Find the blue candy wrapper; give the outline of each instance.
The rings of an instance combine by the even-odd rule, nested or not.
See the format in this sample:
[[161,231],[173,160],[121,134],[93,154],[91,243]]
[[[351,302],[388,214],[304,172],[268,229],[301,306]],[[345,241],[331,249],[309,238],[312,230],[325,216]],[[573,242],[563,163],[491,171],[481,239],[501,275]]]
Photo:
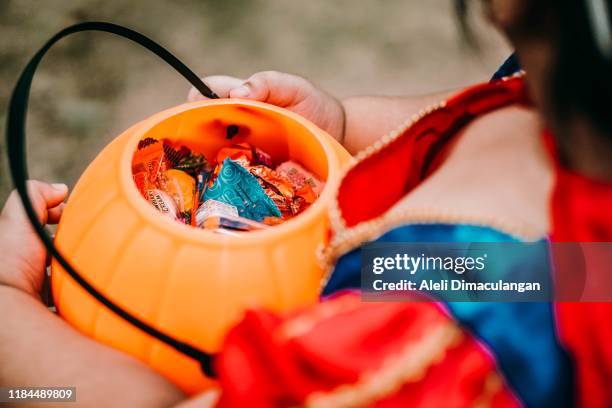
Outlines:
[[267,195],[255,177],[251,174],[244,167],[230,159],[226,158],[223,162],[219,173],[212,186],[208,187],[204,193],[203,200],[211,199],[230,204],[236,207],[240,216],[257,221],[261,221],[266,217],[280,217],[281,213],[275,203]]

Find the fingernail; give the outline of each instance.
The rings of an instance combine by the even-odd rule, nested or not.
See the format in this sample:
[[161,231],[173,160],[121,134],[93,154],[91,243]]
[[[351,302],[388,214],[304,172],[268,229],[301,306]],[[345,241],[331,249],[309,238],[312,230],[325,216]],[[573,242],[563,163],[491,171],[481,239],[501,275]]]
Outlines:
[[66,184],[60,183],[53,183],[55,184],[51,184],[52,188],[53,188],[58,191],[64,191],[68,189],[68,187]]
[[246,83],[231,91],[231,96],[234,97],[243,98],[249,96],[251,90],[250,86]]

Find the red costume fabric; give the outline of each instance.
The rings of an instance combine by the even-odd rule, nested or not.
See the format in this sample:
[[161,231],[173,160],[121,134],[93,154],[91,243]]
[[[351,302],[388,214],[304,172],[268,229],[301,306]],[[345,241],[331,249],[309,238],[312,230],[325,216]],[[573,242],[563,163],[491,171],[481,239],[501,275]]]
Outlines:
[[[338,192],[338,204],[345,222],[349,227],[381,215],[422,181],[442,162],[445,149],[458,134],[462,127],[478,116],[509,104],[529,103],[522,78],[517,77],[502,81],[476,85],[448,99],[443,105],[423,115],[381,151],[367,158],[349,170],[343,179]],[[373,200],[361,199],[363,191],[367,191],[369,196],[377,198]]]
[[249,311],[242,322],[228,335],[224,349],[217,363],[223,392],[219,406],[241,406],[258,407],[309,406],[336,407],[371,406],[384,407],[427,406],[465,407],[481,402],[485,406],[514,407],[517,403],[497,372],[494,362],[481,346],[434,303],[415,302],[405,303],[362,303],[358,294],[344,294],[324,302],[312,308],[283,319],[264,311]]
[[[612,303],[593,303],[561,302],[556,304],[558,329],[561,340],[572,357],[576,369],[577,401],[581,407],[612,407]],[[564,168],[557,158],[553,146],[552,150],[555,167],[556,181],[552,199],[552,211],[553,229],[551,239],[556,242],[612,242],[612,184],[593,180]],[[602,273],[601,270],[587,270],[586,273]],[[603,272],[612,273],[612,267]],[[548,134],[549,141],[553,138]]]

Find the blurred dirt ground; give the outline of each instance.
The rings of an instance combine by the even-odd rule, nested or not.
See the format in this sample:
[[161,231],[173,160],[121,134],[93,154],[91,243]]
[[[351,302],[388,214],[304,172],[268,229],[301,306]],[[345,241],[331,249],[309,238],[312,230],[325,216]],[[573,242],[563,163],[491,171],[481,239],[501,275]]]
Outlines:
[[[104,20],[119,23],[142,32],[164,45],[199,74],[229,74],[242,77],[261,70],[275,69],[305,76],[340,97],[358,94],[414,94],[458,87],[487,79],[509,52],[508,47],[477,10],[472,11],[470,20],[479,41],[479,51],[467,47],[459,32],[451,0],[311,0],[307,1],[255,0],[206,1],[202,0],[53,0],[0,0],[0,120],[4,128],[8,98],[19,73],[31,55],[54,33],[67,25],[86,20]],[[41,66],[33,87],[28,123],[30,176],[49,181],[63,181],[72,186],[85,167],[101,148],[128,126],[157,111],[184,102],[188,85],[161,62],[137,46],[104,33],[86,33],[64,40],[48,56]],[[0,203],[4,202],[10,188],[3,135],[0,145]]]

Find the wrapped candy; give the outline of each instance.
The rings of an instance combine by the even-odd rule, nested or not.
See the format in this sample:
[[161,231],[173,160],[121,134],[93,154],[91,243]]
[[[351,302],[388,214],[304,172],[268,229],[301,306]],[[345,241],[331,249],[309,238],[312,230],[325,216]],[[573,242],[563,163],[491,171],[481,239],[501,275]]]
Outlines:
[[276,171],[278,172],[289,180],[297,191],[301,189],[305,184],[309,185],[316,194],[318,198],[325,184],[319,180],[311,173],[305,169],[299,164],[293,161],[287,161],[277,166]]
[[271,168],[273,167],[273,163],[272,158],[269,154],[258,148],[253,148],[253,164],[256,165],[263,165]]
[[208,187],[203,197],[204,200],[212,199],[233,205],[237,208],[239,215],[256,221],[260,221],[269,216],[281,217],[279,209],[263,189],[256,178],[247,170],[239,164],[228,158],[221,164],[218,175],[212,185]]
[[140,171],[133,174],[133,179],[138,189],[144,198],[146,196],[146,191],[155,187],[149,181],[149,176],[147,171]]
[[238,216],[238,209],[234,206],[230,204],[212,199],[208,199],[202,203],[196,212],[196,226],[202,227],[204,222],[208,217],[215,216]]
[[283,223],[283,219],[279,217],[265,217],[262,222],[264,224],[269,226],[273,226],[278,225]]
[[304,211],[317,197],[309,183],[305,183],[298,189],[294,188],[290,181],[279,173],[265,166],[251,166],[248,170],[260,180],[260,183],[268,195],[280,209],[284,219],[290,218]]
[[272,200],[282,213],[283,218],[290,218],[296,213],[296,209],[293,204],[295,196],[294,191],[289,181],[281,176],[273,170],[263,165],[253,166],[248,168],[249,172],[256,177],[265,192]]
[[219,149],[215,155],[216,163],[214,170],[204,156],[168,139],[156,139],[148,137],[140,141],[132,163],[133,179],[141,194],[161,212],[185,224],[217,231],[228,230],[252,230],[280,224],[307,209],[317,198],[324,184],[296,162],[286,161],[273,170],[273,158],[264,151],[245,142],[235,144]]
[[190,155],[191,155],[191,150],[185,146],[181,146],[178,148],[174,148],[171,143],[171,142],[166,139],[163,142],[163,149],[169,164],[173,168],[177,166],[181,160]]
[[166,179],[166,186],[165,190],[174,200],[178,206],[180,212],[183,213],[187,212],[190,213],[194,205],[194,201],[195,187],[196,183],[195,179],[183,171],[175,169],[171,169],[166,171],[165,175]]
[[248,231],[259,230],[269,228],[266,224],[258,222],[239,216],[228,216],[214,215],[206,218],[201,226],[205,229],[221,229],[219,228],[241,231]]
[[205,157],[201,154],[194,154],[190,151],[188,155],[182,157],[174,167],[176,169],[184,171],[193,177],[197,177],[197,174],[204,169],[209,167],[209,164]]
[[296,196],[301,197],[307,204],[311,204],[317,199],[318,195],[313,191],[312,187],[308,184],[304,184],[300,189],[296,191]]
[[278,173],[270,168],[262,165],[252,166],[248,168],[249,172],[256,177],[261,180],[267,185],[271,186],[287,200],[292,200],[294,196],[294,190],[291,184],[287,179],[283,177]]
[[183,212],[179,214],[178,221],[186,225],[192,225],[192,212]]
[[201,203],[208,183],[211,176],[211,172],[206,170],[202,170],[197,176],[195,180],[196,184],[195,192],[194,197],[194,202],[191,217],[191,226],[197,226],[197,220],[196,216],[197,214],[197,210]]
[[223,148],[218,151],[216,157],[217,163],[223,163],[227,157],[243,166],[249,166],[253,160],[253,150],[251,146],[247,143],[241,143],[239,144],[234,144],[228,147]]
[[296,192],[295,197],[293,202],[294,216],[304,211],[316,200],[317,196],[309,185],[305,184],[300,190]]
[[160,212],[164,215],[169,217],[173,219],[178,219],[178,208],[172,198],[165,192],[161,190],[157,189],[148,189],[145,196],[148,202]]
[[165,172],[168,166],[163,149],[162,144],[157,141],[155,141],[136,151],[133,158],[132,165],[132,171],[137,185],[143,195],[149,189],[154,187],[163,189],[165,186]]
[[221,164],[227,157],[246,167],[250,165],[263,165],[272,168],[273,164],[272,157],[267,153],[261,149],[254,147],[244,141],[244,143],[234,144],[228,147],[220,149],[217,154],[216,161]]
[[196,192],[197,190],[196,198],[196,202],[199,204],[201,201],[206,189],[212,175],[211,171],[203,170],[196,176]]

